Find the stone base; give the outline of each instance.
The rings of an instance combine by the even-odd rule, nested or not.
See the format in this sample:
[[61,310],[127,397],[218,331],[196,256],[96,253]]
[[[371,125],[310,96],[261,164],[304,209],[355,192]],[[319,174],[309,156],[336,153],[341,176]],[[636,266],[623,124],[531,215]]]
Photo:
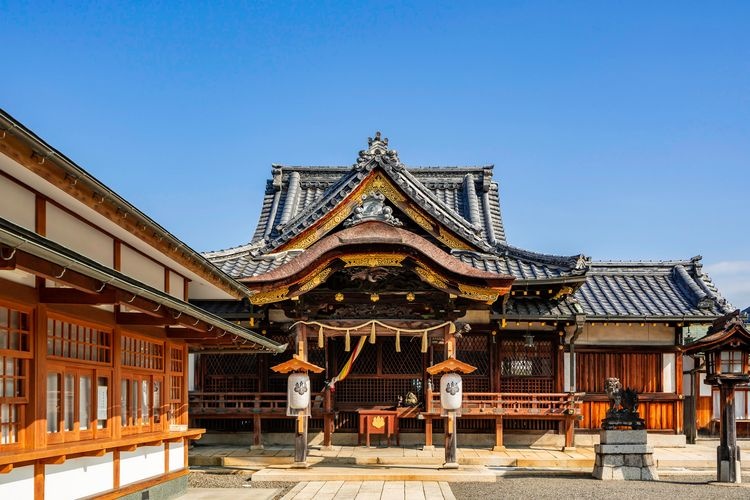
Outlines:
[[311,465],[307,462],[294,462],[291,466],[292,468],[299,469],[308,469],[310,466]]
[[[718,469],[717,474],[718,478],[718,482],[726,483],[739,484],[741,483],[741,462],[736,460],[733,464],[729,461],[721,461],[718,465]],[[732,465],[734,465],[735,470],[732,471]],[[734,474],[730,473],[734,472]]]
[[596,459],[592,475],[595,479],[606,480],[659,480],[653,460],[653,448],[646,444],[646,430],[601,430],[600,435],[600,445],[595,446]]
[[447,463],[444,463],[441,468],[444,469],[457,469],[459,468],[459,464],[455,462],[451,462]]
[[263,450],[264,448],[265,447],[261,444],[262,445],[252,445],[250,446],[250,450]]

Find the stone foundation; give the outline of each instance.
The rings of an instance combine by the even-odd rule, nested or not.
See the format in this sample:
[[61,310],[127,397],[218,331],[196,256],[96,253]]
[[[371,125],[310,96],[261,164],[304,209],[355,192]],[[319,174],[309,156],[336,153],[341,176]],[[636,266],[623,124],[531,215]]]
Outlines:
[[645,430],[601,430],[600,435],[600,444],[595,446],[596,455],[594,469],[592,474],[594,478],[604,480],[658,480],[658,476],[653,459],[653,448],[647,445],[647,436]]

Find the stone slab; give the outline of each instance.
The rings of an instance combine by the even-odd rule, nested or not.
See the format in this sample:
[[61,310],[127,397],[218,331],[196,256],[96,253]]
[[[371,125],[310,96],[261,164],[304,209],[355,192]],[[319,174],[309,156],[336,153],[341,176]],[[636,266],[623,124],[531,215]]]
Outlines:
[[251,498],[254,500],[271,500],[277,496],[279,490],[274,488],[189,488],[186,493],[178,497],[181,500],[233,500],[239,498]]
[[608,454],[653,454],[653,447],[643,444],[601,444],[595,446],[595,453]]
[[485,467],[476,467],[470,466],[452,470],[447,470],[436,467],[413,468],[401,467],[369,467],[365,468],[349,467],[333,467],[323,466],[306,469],[294,469],[282,466],[264,469],[255,473],[251,477],[251,481],[285,481],[292,482],[315,481],[429,481],[456,482],[496,482],[496,474]]
[[648,439],[646,430],[602,430],[599,435],[600,439],[600,444],[647,444],[647,439]]

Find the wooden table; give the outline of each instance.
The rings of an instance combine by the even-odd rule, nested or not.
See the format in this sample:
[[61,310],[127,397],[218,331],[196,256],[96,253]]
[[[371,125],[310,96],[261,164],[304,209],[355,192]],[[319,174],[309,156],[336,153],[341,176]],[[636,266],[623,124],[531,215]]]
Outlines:
[[387,445],[391,446],[391,436],[395,434],[396,440],[396,444],[400,446],[399,429],[398,424],[399,410],[376,408],[362,408],[357,410],[359,417],[358,445],[362,444],[362,436],[364,435],[366,439],[366,446],[370,447],[370,434],[385,434],[387,441]]

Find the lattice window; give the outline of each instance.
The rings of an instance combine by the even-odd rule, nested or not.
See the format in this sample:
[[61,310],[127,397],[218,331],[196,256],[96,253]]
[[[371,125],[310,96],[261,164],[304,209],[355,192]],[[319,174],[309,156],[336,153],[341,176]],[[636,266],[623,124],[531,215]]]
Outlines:
[[403,396],[409,392],[414,392],[422,402],[422,378],[416,378],[396,379],[348,378],[344,381],[336,384],[336,402],[347,403],[380,404],[396,404],[398,396]]
[[26,312],[7,307],[0,306],[0,449],[8,449],[21,445],[22,437],[21,430],[28,401],[28,382],[30,357],[32,357],[30,341],[30,314]]
[[505,378],[501,379],[501,391],[511,393],[552,393],[554,388],[553,379],[549,378],[539,378],[524,377],[520,378]]
[[382,373],[387,374],[397,374],[421,376],[422,370],[421,337],[401,337],[401,353],[395,351],[395,340],[390,338],[384,339],[379,345],[381,349],[382,363]]
[[[239,353],[230,353],[228,354],[201,354],[201,361],[203,373],[203,391],[208,392],[254,392],[258,390],[258,369],[257,364],[258,356],[253,354]],[[277,358],[273,358],[274,364]]]
[[111,363],[111,332],[53,317],[49,317],[47,323],[47,352],[49,356],[59,357],[104,363]]
[[121,339],[122,365],[135,368],[159,371],[162,371],[164,367],[164,343],[124,334]]
[[185,406],[184,397],[184,381],[185,359],[185,351],[183,347],[178,347],[170,346],[170,372],[169,376],[170,390],[167,403],[169,424],[180,424],[183,420]]
[[465,335],[457,339],[456,348],[457,346],[457,358],[477,368],[471,375],[474,376],[488,376],[490,372],[490,348],[487,335]]
[[547,340],[535,340],[534,346],[526,346],[524,339],[503,339],[501,346],[502,359],[501,366],[501,375],[505,377],[553,377],[552,348],[551,341]]

